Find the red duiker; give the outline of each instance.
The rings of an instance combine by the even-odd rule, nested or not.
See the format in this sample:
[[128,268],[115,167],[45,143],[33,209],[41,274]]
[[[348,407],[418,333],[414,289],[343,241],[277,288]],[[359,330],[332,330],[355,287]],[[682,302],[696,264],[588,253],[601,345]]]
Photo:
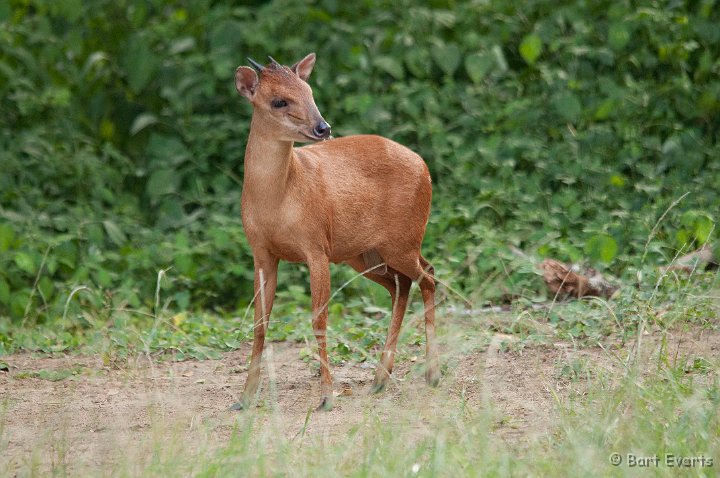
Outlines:
[[[254,68],[240,66],[235,73],[236,90],[252,103],[253,111],[245,158],[242,198],[242,223],[254,256],[254,338],[250,368],[241,401],[233,409],[245,408],[256,398],[260,377],[261,356],[276,289],[278,260],[306,263],[309,269],[312,300],[312,324],[318,347],[321,383],[321,409],[330,410],[333,404],[332,381],[328,360],[326,335],[329,299],[331,294],[329,264],[344,262],[387,289],[392,296],[392,314],[387,340],[374,379],[373,390],[379,393],[386,385],[392,371],[396,347],[412,281],[419,281],[425,308],[426,350],[426,381],[434,387],[440,380],[434,318],[435,283],[433,267],[421,256],[421,247],[430,209],[432,188],[430,174],[422,158],[407,148],[388,139],[372,135],[358,135],[329,140],[332,129],[319,112],[307,81],[315,63],[315,54],[311,53],[291,67],[284,66],[273,60],[265,67],[249,59]],[[294,148],[295,141],[315,143],[301,148]]]

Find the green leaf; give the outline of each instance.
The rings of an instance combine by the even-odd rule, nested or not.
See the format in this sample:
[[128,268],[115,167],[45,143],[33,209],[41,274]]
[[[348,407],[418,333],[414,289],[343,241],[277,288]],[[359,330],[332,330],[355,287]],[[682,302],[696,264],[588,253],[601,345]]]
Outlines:
[[146,190],[149,196],[156,198],[163,195],[172,193],[176,191],[178,183],[178,175],[174,170],[168,169],[159,169],[152,173],[146,187]]
[[191,299],[189,291],[182,291],[174,294],[174,298],[180,310],[185,310],[189,307],[190,303],[190,299]]
[[149,40],[144,36],[140,34],[135,34],[129,40],[126,47],[122,61],[122,65],[128,80],[128,85],[133,92],[138,93],[146,86],[155,73],[158,64],[158,60],[152,51]]
[[209,35],[210,47],[211,51],[231,51],[242,44],[243,38],[244,25],[240,22],[231,18],[215,23]]
[[151,133],[146,151],[148,156],[152,159],[156,169],[162,165],[163,167],[177,166],[190,160],[191,154],[183,142],[178,137],[160,134]]
[[596,110],[594,116],[595,120],[605,120],[609,118],[613,113],[615,109],[615,101],[609,97],[608,99],[604,100]]
[[0,0],[0,23],[5,22],[10,19],[12,14],[12,9],[9,0]]
[[96,223],[86,225],[86,237],[89,242],[97,246],[103,245],[104,240],[103,227]]
[[191,36],[182,37],[172,42],[172,43],[169,49],[169,54],[174,55],[186,52],[191,50],[196,47],[196,43],[195,38]]
[[704,214],[699,217],[695,224],[694,235],[697,241],[702,244],[706,243],[709,240],[710,236],[714,229],[715,225],[711,218],[708,215]]
[[191,254],[180,254],[175,257],[174,263],[177,269],[180,274],[187,276],[192,278],[194,266],[193,265],[193,259]]
[[543,50],[543,43],[540,37],[535,34],[528,34],[523,39],[519,47],[519,51],[524,60],[530,65],[533,65],[541,54]]
[[482,80],[490,71],[496,63],[493,55],[489,53],[475,53],[468,56],[465,61],[465,68],[470,78],[474,83],[479,84]]
[[73,242],[69,241],[65,241],[57,246],[54,250],[54,253],[57,258],[58,262],[66,267],[71,270],[74,270],[76,265],[78,253],[77,248]]
[[160,201],[157,209],[159,218],[157,225],[162,229],[172,227],[176,227],[186,221],[187,217],[184,212],[181,202],[172,197],[168,197]]
[[50,301],[54,294],[55,290],[55,286],[52,280],[48,277],[44,275],[38,282],[38,288],[41,293],[43,297],[46,301]]
[[219,77],[225,77],[230,74],[237,64],[237,51],[249,46],[243,42],[243,33],[248,29],[240,22],[234,19],[228,19],[219,22],[215,22],[209,35],[210,45],[210,57],[212,62],[215,75]]
[[51,3],[51,11],[62,16],[66,20],[71,23],[74,22],[84,14],[82,0],[57,0]]
[[624,23],[614,23],[610,25],[608,32],[608,43],[612,49],[618,51],[624,49],[629,42],[630,38],[630,31]]
[[427,78],[430,72],[431,60],[429,53],[426,49],[417,48],[407,49],[404,59],[405,64],[409,72],[416,78]]
[[376,67],[389,74],[397,80],[402,80],[405,76],[405,72],[401,63],[395,59],[389,56],[380,56],[374,59],[374,63]]
[[572,92],[564,92],[557,96],[553,101],[553,105],[557,112],[568,122],[575,123],[579,118],[582,110],[582,106],[578,98]]
[[[687,234],[681,238],[686,240],[682,242],[691,242],[693,238],[700,244],[706,243],[709,239],[714,230],[715,226],[713,219],[706,213],[702,211],[691,210],[684,213],[681,218],[681,222]],[[681,246],[684,244],[678,244]]]
[[85,76],[89,73],[95,69],[99,70],[104,62],[108,62],[110,58],[108,54],[102,51],[95,51],[89,55],[84,63],[82,70],[82,75]]
[[130,136],[134,135],[138,133],[147,127],[157,123],[158,119],[154,114],[148,113],[144,113],[137,116],[134,120],[130,129]]
[[4,279],[0,278],[0,304],[6,305],[9,303],[10,299],[10,289],[8,284]]
[[112,242],[119,246],[124,245],[127,241],[127,237],[115,222],[108,220],[103,221],[103,225],[108,236]]
[[459,66],[461,61],[461,50],[455,43],[449,43],[451,44],[434,45],[431,50],[431,53],[436,63],[445,74],[449,76],[453,75]]
[[687,247],[693,240],[692,234],[685,229],[681,229],[676,232],[675,237],[676,244],[679,249],[683,249]]
[[494,57],[499,70],[503,72],[508,71],[508,65],[507,60],[501,46],[499,45],[494,45],[491,50]]
[[617,243],[614,238],[606,234],[600,234],[595,236],[594,236],[586,243],[585,252],[594,260],[599,260],[608,264],[616,256],[618,248]]
[[611,176],[609,180],[609,184],[610,184],[617,187],[622,187],[626,184],[626,180],[624,176],[616,173]]
[[18,268],[27,273],[31,275],[34,275],[36,271],[36,265],[32,255],[24,252],[18,252],[15,256],[14,261]]
[[31,295],[29,289],[22,289],[24,290],[17,291],[12,294],[10,301],[10,312],[12,317],[18,318],[22,318],[24,315],[26,307],[30,300]]
[[11,246],[15,238],[15,233],[12,227],[8,224],[0,224],[0,253],[7,251]]
[[112,285],[112,276],[109,271],[102,268],[99,268],[93,272],[93,277],[98,285],[106,288]]

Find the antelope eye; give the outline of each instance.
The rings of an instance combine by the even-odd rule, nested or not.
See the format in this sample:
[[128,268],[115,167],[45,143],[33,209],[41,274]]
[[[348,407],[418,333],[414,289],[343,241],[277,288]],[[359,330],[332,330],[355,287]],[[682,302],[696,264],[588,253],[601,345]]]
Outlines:
[[276,99],[271,102],[272,107],[275,108],[281,108],[287,106],[287,101],[282,99]]

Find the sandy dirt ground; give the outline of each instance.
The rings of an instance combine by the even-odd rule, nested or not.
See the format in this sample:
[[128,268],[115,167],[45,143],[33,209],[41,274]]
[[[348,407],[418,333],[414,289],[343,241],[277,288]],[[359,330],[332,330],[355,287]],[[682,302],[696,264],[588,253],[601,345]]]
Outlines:
[[[148,438],[148,434],[167,434],[167,439],[193,441],[196,435],[203,434],[204,442],[221,447],[230,439],[238,413],[228,409],[238,399],[246,374],[250,343],[236,351],[225,354],[221,360],[162,362],[141,357],[132,362],[107,366],[97,357],[72,356],[47,358],[21,354],[3,358],[10,370],[0,372],[0,462],[0,469],[10,473],[34,463],[41,469],[58,461],[107,470],[130,446]],[[261,408],[273,408],[278,413],[262,415],[264,420],[273,420],[286,436],[334,436],[365,420],[370,410],[392,426],[397,410],[408,412],[422,421],[465,406],[469,409],[493,409],[494,435],[511,443],[551,435],[556,401],[582,392],[586,382],[567,380],[562,371],[563,364],[591,362],[613,372],[619,370],[632,345],[575,349],[570,342],[539,346],[513,347],[514,337],[488,334],[489,342],[469,347],[444,348],[442,360],[447,366],[439,389],[427,388],[422,377],[422,349],[413,349],[396,365],[393,382],[382,395],[369,394],[374,369],[368,364],[348,364],[334,367],[336,406],[332,411],[307,414],[319,403],[319,381],[313,364],[302,360],[300,352],[304,344],[274,343],[263,368],[265,377]],[[667,347],[671,356],[717,356],[720,352],[720,333],[698,330],[671,335]],[[76,374],[57,382],[37,377],[37,371],[75,370]],[[661,340],[650,333],[643,347],[647,354],[657,353]],[[268,386],[272,374],[275,386]]]

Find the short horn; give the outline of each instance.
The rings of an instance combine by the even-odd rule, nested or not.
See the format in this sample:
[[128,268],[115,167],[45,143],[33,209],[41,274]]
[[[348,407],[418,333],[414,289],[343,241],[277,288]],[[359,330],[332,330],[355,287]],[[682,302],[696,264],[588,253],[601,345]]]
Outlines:
[[271,62],[274,67],[281,67],[282,65],[273,58],[274,57],[268,56]]
[[255,70],[258,72],[262,72],[264,70],[264,66],[260,64],[256,61],[249,57],[247,57],[247,59]]

